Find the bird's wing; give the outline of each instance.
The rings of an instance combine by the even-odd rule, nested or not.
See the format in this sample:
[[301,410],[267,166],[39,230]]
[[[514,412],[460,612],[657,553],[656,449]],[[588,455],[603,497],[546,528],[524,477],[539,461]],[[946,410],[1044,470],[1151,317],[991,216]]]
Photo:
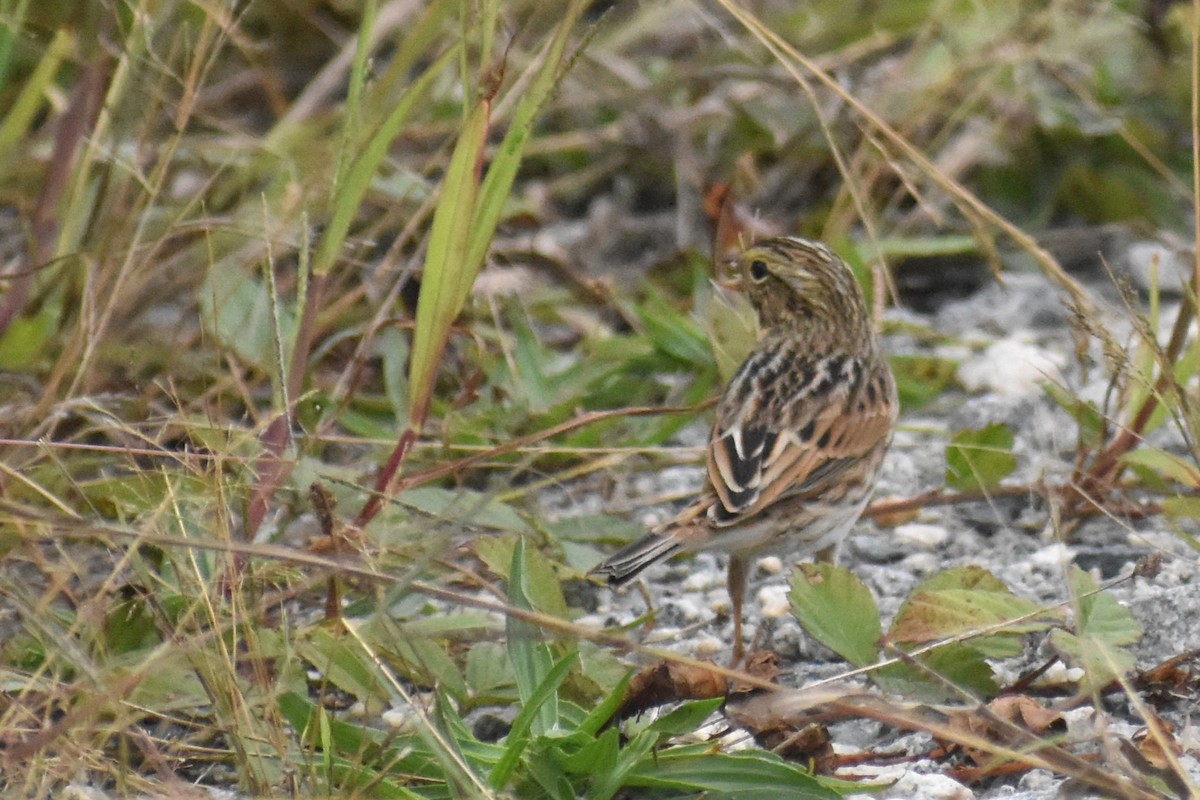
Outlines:
[[716,525],[730,525],[753,516],[782,497],[800,494],[816,498],[837,484],[846,471],[887,441],[896,415],[895,391],[890,372],[880,361],[842,354],[813,357],[764,349],[755,352],[738,372],[718,407],[717,420],[708,446],[708,477],[716,496],[708,517]]

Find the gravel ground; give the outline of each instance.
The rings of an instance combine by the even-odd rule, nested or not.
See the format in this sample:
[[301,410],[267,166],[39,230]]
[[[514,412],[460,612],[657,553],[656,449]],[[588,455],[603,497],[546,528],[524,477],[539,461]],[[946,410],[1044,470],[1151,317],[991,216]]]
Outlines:
[[[1125,581],[1111,592],[1130,609],[1147,633],[1134,649],[1139,667],[1148,667],[1200,644],[1200,577],[1194,556],[1166,518],[1092,520],[1067,543],[1057,542],[1044,504],[1033,495],[923,510],[916,520],[891,529],[863,521],[841,549],[839,561],[853,570],[873,592],[887,621],[916,582],[950,566],[970,564],[985,566],[1020,596],[1048,604],[1066,599],[1066,567],[1073,562],[1103,580],[1129,573],[1138,558],[1156,550],[1167,556],[1159,576]],[[1075,444],[1075,424],[1038,386],[1051,376],[1086,398],[1102,399],[1108,386],[1102,368],[1093,368],[1088,382],[1077,365],[1067,314],[1058,292],[1039,274],[1015,274],[966,298],[942,304],[931,316],[896,310],[893,318],[922,323],[963,343],[933,349],[907,337],[890,337],[886,344],[892,353],[935,353],[960,359],[959,380],[971,392],[949,391],[928,407],[904,415],[879,481],[876,497],[909,496],[943,483],[946,435],[962,428],[1003,421],[1014,431],[1018,470],[1006,481],[1020,486],[1039,479],[1053,481],[1068,475]],[[658,609],[654,641],[698,657],[727,658],[731,625],[728,621],[722,556],[703,554],[653,567],[644,577]],[[844,662],[805,635],[789,614],[785,591],[790,562],[766,557],[754,573],[747,610],[750,629],[761,628],[762,643],[783,657],[783,684],[798,687],[844,670]],[[926,761],[883,769],[878,776],[895,783],[876,798],[1051,798],[1064,790],[1061,779],[1040,770],[993,785],[966,787],[940,774],[944,767]],[[900,733],[866,721],[836,724],[831,731],[838,750],[927,750],[929,737]],[[700,486],[704,473],[699,465],[635,476],[622,502],[691,490]],[[600,625],[626,622],[646,609],[639,591],[600,592],[592,623]],[[1107,301],[1102,317],[1122,342],[1129,342],[1129,330],[1103,277],[1093,275],[1090,288]],[[1197,708],[1194,698],[1166,712],[1186,750],[1198,747],[1189,722]],[[1038,641],[1031,641],[1025,663],[997,665],[1001,681],[1047,656]],[[1116,706],[1111,709],[1112,732],[1129,736],[1138,726],[1136,716]],[[1091,708],[1070,718],[1073,736],[1091,733]],[[1182,446],[1178,434],[1165,426],[1154,437],[1159,446]],[[651,524],[672,511],[660,506],[641,511],[637,521]],[[708,431],[700,425],[684,433],[682,444],[702,444]],[[1097,366],[1105,363],[1098,342],[1091,341],[1089,354]],[[1184,763],[1200,782],[1200,765],[1185,752]],[[1173,321],[1173,303],[1166,301],[1162,320]]]

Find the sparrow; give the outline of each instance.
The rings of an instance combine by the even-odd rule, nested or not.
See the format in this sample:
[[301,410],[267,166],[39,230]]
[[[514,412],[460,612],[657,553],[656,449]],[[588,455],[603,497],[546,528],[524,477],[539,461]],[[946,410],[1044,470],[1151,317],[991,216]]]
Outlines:
[[890,441],[899,408],[894,377],[879,343],[861,288],[848,265],[825,245],[797,237],[775,237],[750,245],[734,259],[732,287],[746,292],[759,320],[758,342],[723,392],[707,447],[707,477],[698,498],[678,514],[594,567],[590,573],[617,587],[631,580],[647,567],[678,552],[721,551],[729,554],[727,583],[733,619],[733,662],[742,659],[742,614],[748,565],[761,553],[828,558],[859,517],[868,500]]

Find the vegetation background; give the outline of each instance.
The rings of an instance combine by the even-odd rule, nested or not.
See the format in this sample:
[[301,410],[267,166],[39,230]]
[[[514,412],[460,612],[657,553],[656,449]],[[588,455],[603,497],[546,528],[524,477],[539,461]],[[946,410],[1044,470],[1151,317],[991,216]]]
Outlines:
[[[725,683],[701,700],[668,683],[673,712],[610,725],[629,690],[628,651],[667,659],[633,634],[575,625],[597,593],[582,577],[603,550],[639,532],[629,514],[600,513],[605,488],[699,457],[683,440],[753,337],[743,310],[713,298],[709,259],[743,237],[792,231],[826,240],[860,272],[880,313],[893,300],[924,311],[1017,268],[1045,273],[1073,316],[1080,354],[1098,342],[1104,357],[1077,366],[1110,382],[1101,402],[1056,385],[1047,392],[1079,427],[1072,469],[1055,485],[1013,484],[1012,432],[997,424],[948,439],[946,485],[875,511],[893,523],[929,503],[1035,494],[1066,537],[1087,517],[1163,517],[1192,548],[1200,480],[1193,289],[1163,301],[1153,274],[1140,295],[1116,281],[1133,340],[1114,338],[1070,266],[1098,269],[1113,241],[1156,240],[1194,268],[1198,10],[1161,0],[1026,0],[546,2],[535,0],[260,0],[232,3],[161,0],[3,1],[0,6],[0,655],[0,781],[6,796],[205,796],[200,786],[264,796],[415,797],[839,797],[862,787],[830,775],[841,765],[827,746],[797,751],[765,740],[761,716],[741,721],[759,740],[739,751],[692,739],[725,699]],[[830,567],[794,578],[791,603],[802,626],[870,680],[821,698],[833,715],[935,734],[944,768],[983,786],[1036,767],[1120,797],[1177,797],[1196,789],[1170,718],[1193,685],[1186,647],[1157,673],[1135,670],[1136,622],[1087,572],[1064,575],[1071,599],[1053,608],[1020,598],[989,574],[959,570],[931,579],[884,631],[871,595],[848,571]],[[990,663],[1022,652],[1036,638],[1081,672],[1038,708],[1123,697],[1142,738],[1074,740],[1003,707]],[[960,393],[951,359],[922,353],[896,356],[907,410]],[[889,321],[887,330],[930,343],[942,338],[917,317]],[[550,513],[544,493],[565,488],[583,513]],[[849,630],[829,629],[830,607],[846,614]],[[958,704],[933,718],[922,702]]]

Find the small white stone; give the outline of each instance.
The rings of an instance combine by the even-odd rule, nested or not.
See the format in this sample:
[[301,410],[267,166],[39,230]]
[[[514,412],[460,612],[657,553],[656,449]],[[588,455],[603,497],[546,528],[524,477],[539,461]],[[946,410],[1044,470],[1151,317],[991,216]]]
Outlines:
[[694,652],[697,658],[705,658],[713,656],[723,651],[726,646],[724,641],[710,634],[703,634],[695,641]]
[[1095,709],[1088,706],[1063,711],[1060,716],[1066,722],[1069,737],[1076,740],[1091,740],[1095,735]]
[[1060,661],[1055,661],[1038,679],[1034,684],[1049,685],[1060,685],[1064,683],[1076,683],[1084,677],[1084,670],[1079,667],[1069,667]]
[[949,537],[949,532],[942,526],[923,523],[905,523],[895,527],[893,531],[894,536],[904,542],[928,549],[934,548],[942,544]]
[[921,774],[909,771],[889,788],[889,793],[896,797],[923,798],[930,800],[971,800],[976,796],[973,792],[953,779],[941,774]]
[[705,615],[699,604],[692,599],[687,597],[681,597],[671,601],[671,606],[679,612],[686,621],[694,621],[698,620]]
[[395,706],[381,713],[381,719],[388,725],[397,730],[406,730],[412,728],[419,722],[419,718],[412,708],[407,706]]
[[1061,354],[1048,351],[1022,341],[1015,336],[992,343],[984,352],[962,362],[957,371],[958,381],[970,392],[988,391],[1009,396],[1018,396],[1038,391],[1041,384],[1049,380],[1054,381],[1060,380],[1060,370],[1066,363],[1066,358]]
[[691,573],[684,580],[681,585],[684,591],[695,592],[707,590],[718,583],[716,572],[710,570],[702,569]]
[[900,563],[900,567],[908,573],[919,576],[931,575],[941,567],[941,562],[934,554],[926,552],[917,552],[906,556]]
[[787,587],[779,585],[768,585],[762,587],[757,594],[757,600],[764,618],[778,619],[788,615],[791,609]]
[[775,575],[780,574],[783,570],[783,563],[782,559],[776,556],[767,556],[758,560],[757,565],[760,570],[766,574]]
[[1063,543],[1057,542],[1033,552],[1029,559],[1034,566],[1057,567],[1071,563],[1076,555],[1075,551]]

